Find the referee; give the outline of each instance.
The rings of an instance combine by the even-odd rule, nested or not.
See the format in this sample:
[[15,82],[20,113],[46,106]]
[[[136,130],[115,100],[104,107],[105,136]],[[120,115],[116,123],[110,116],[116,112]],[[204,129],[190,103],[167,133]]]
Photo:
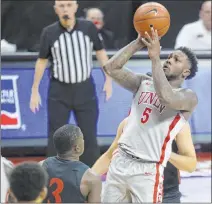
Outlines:
[[[97,142],[97,137],[98,106],[94,82],[91,75],[92,67],[92,54],[93,48],[96,52],[96,56],[102,67],[107,62],[108,58],[100,39],[99,39],[97,30],[94,24],[88,21],[76,18],[75,14],[78,8],[77,2],[69,0],[64,1],[56,0],[54,7],[55,11],[59,18],[59,21],[44,28],[41,35],[40,49],[39,56],[35,66],[34,83],[33,81],[30,103],[30,109],[35,113],[41,103],[41,100],[39,92],[39,85],[49,60],[51,64],[51,75],[48,93],[48,141],[47,156],[55,156],[56,154],[53,143],[53,133],[62,126],[68,123],[71,111],[73,110],[77,123],[84,135],[85,145],[85,151],[80,160],[89,166],[93,165],[100,155],[100,151]],[[106,101],[112,96],[112,79],[105,75],[104,91],[106,92]]]

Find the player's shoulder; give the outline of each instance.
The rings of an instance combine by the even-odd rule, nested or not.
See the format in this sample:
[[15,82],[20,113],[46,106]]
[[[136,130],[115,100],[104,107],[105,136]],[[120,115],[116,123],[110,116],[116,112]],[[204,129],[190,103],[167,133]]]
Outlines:
[[147,74],[139,73],[137,73],[135,74],[143,79],[152,80],[152,76],[150,76]]
[[148,85],[153,84],[153,80],[152,76],[151,76],[144,74],[139,75],[141,76],[141,85],[147,84],[145,85]]
[[56,161],[55,157],[49,157],[45,159],[38,162],[38,164],[45,168],[47,168],[50,162],[50,165]]
[[140,79],[140,84],[141,86],[143,82],[146,81],[153,81],[152,77],[146,74],[138,73],[136,73],[137,77],[141,78]]
[[193,104],[196,105],[198,104],[198,97],[196,93],[192,90],[188,88],[183,88],[179,89],[174,89],[174,91],[178,91],[187,96],[187,98],[189,98],[192,102],[193,100]]
[[182,88],[178,90],[180,91],[187,94],[197,97],[197,95],[192,89],[186,88]]

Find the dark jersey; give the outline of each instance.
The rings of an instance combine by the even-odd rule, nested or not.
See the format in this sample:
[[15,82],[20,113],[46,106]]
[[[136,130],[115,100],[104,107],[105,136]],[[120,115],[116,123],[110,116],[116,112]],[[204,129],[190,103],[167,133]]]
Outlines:
[[81,193],[80,188],[81,180],[85,172],[89,167],[83,163],[79,161],[76,161],[64,160],[60,158],[56,157],[49,157],[44,161],[43,166],[46,169],[49,176],[48,190],[48,194],[47,197],[44,202],[47,203],[82,203],[87,202],[87,198],[84,197]]
[[[165,191],[165,190],[173,187],[178,187],[179,185],[179,170],[169,162],[167,162],[167,165],[164,171],[164,193]],[[178,151],[177,145],[175,139],[172,144],[172,151],[175,153],[179,152]]]

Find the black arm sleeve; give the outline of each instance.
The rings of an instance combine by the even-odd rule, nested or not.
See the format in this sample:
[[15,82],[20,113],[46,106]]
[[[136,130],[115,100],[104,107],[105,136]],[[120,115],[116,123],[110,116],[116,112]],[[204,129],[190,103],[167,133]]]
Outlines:
[[48,37],[48,33],[46,28],[44,28],[41,35],[40,40],[40,45],[39,58],[46,59],[49,57],[50,53],[50,46]]
[[102,42],[99,36],[98,31],[94,24],[92,22],[90,25],[90,30],[89,28],[91,36],[91,40],[93,41],[94,45],[94,50],[96,51],[104,49],[103,43]]

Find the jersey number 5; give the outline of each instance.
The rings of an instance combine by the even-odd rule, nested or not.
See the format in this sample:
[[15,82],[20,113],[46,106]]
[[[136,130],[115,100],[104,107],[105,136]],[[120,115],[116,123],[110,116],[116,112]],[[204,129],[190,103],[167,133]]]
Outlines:
[[149,118],[149,116],[152,111],[152,110],[153,109],[149,108],[146,107],[142,115],[141,119],[141,123],[143,123],[143,124],[147,122]]
[[[62,200],[60,194],[63,190],[64,186],[64,184],[62,180],[58,178],[52,178],[50,181],[49,187],[50,187],[54,184],[56,184],[56,189],[52,192],[52,196],[53,195],[55,199],[55,203],[62,203]],[[48,202],[49,203],[50,203],[49,199]]]

